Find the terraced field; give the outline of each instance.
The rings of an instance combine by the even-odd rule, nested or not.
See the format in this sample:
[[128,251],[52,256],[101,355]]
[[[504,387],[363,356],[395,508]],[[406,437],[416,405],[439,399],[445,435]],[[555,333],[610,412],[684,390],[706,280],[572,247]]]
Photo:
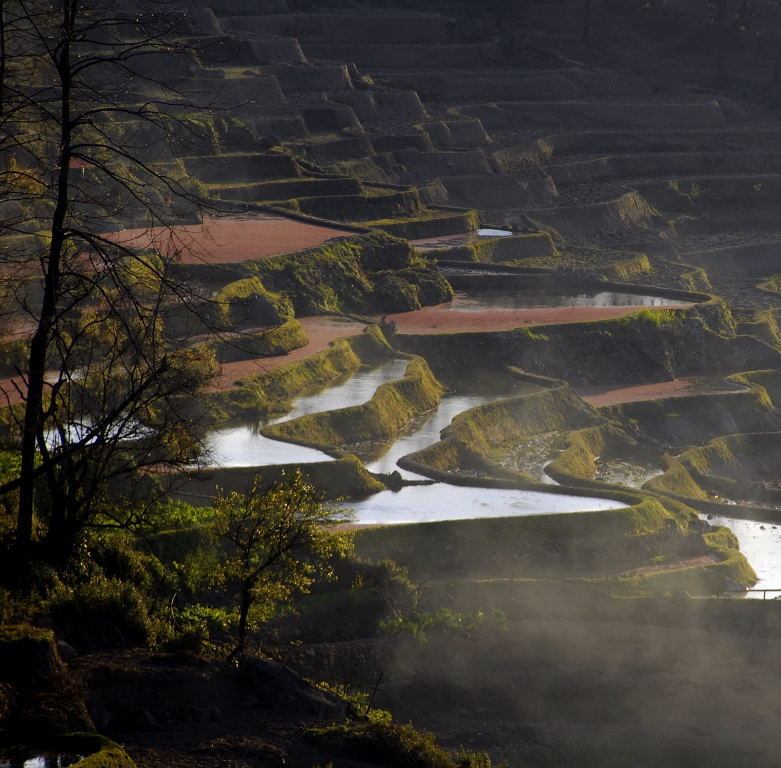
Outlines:
[[[781,460],[781,119],[774,98],[752,83],[747,49],[735,55],[733,87],[713,86],[705,56],[692,59],[648,45],[629,55],[636,26],[619,45],[608,32],[656,4],[630,3],[614,17],[602,8],[604,50],[579,39],[580,3],[566,3],[556,24],[538,2],[469,18],[460,3],[379,3],[332,0],[213,0],[196,4],[181,35],[196,49],[179,87],[207,95],[209,106],[196,116],[208,127],[193,147],[154,161],[174,165],[203,192],[206,208],[155,233],[129,215],[112,217],[107,235],[131,247],[175,256],[176,275],[197,299],[198,321],[167,306],[165,328],[184,345],[209,345],[222,367],[200,406],[212,421],[212,462],[179,474],[181,498],[205,504],[217,486],[245,491],[258,471],[274,476],[283,464],[302,464],[328,497],[354,499],[359,513],[355,549],[366,558],[392,557],[447,604],[479,593],[519,620],[515,587],[534,610],[533,588],[569,595],[598,594],[599,644],[615,625],[639,626],[612,598],[745,596],[768,597],[780,590]],[[637,729],[651,766],[655,734],[670,726],[675,744],[689,744],[679,722],[673,729],[661,703],[677,686],[624,659],[657,707]],[[781,745],[768,717],[753,736],[730,730],[732,753],[702,747],[714,767],[749,754],[753,765],[776,765]],[[14,352],[27,331],[19,318],[0,347],[0,401],[12,406],[24,399]],[[563,744],[541,683],[530,671],[528,711],[545,723],[552,743]],[[562,676],[550,701],[565,702],[572,679],[610,695],[609,671],[597,679]],[[386,697],[405,712],[406,669],[395,657]],[[517,734],[507,740],[509,757],[532,760],[546,750]],[[425,690],[423,720],[456,738],[452,720],[432,714],[439,696]],[[724,741],[704,696],[694,702],[701,732]],[[696,35],[691,3],[672,2],[663,9]],[[590,715],[574,706],[563,714],[585,745]],[[376,384],[359,396],[343,383],[358,371]],[[559,638],[570,618],[540,612]],[[395,360],[394,376],[375,380],[365,373]],[[502,733],[487,726],[477,744],[502,745]],[[493,679],[486,691],[499,691],[500,667],[483,659]],[[413,649],[416,680],[432,660]],[[597,738],[607,744],[615,734],[602,723]],[[460,690],[478,684],[466,674],[458,674]],[[295,411],[303,396],[320,405]]]

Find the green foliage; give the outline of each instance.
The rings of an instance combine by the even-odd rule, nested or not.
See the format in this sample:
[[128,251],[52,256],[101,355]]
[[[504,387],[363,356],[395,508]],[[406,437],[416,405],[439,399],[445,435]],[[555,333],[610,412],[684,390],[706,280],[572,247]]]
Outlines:
[[322,690],[339,697],[349,704],[352,714],[364,718],[373,724],[390,724],[392,720],[392,715],[389,711],[371,706],[371,695],[367,692],[356,689],[344,684],[334,684],[327,681],[313,681],[314,685]]
[[227,543],[227,551],[217,573],[218,580],[235,587],[240,601],[239,632],[239,648],[243,647],[251,608],[254,620],[267,619],[279,604],[290,600],[294,594],[308,591],[317,579],[330,577],[332,573],[331,560],[345,556],[349,546],[349,536],[333,531],[333,526],[348,519],[346,511],[337,505],[323,502],[314,486],[306,480],[299,469],[263,489],[260,477],[247,493],[220,494],[214,499],[215,535]]
[[433,734],[415,729],[411,724],[401,725],[385,722],[350,722],[310,729],[305,736],[323,748],[350,759],[395,768],[491,768],[490,758],[485,753],[476,753],[460,750],[454,755],[437,745]]
[[412,419],[434,408],[438,403],[443,389],[433,375],[424,360],[417,358],[410,361],[402,379],[386,383],[379,387],[369,401],[360,405],[304,416],[264,428],[263,433],[272,437],[327,450],[367,441],[387,440],[408,425]]
[[62,636],[77,647],[87,649],[130,646],[144,646],[154,643],[159,627],[149,615],[149,608],[140,590],[135,586],[117,579],[95,574],[89,581],[71,586],[60,584],[53,592],[44,605],[44,609]]
[[417,611],[407,616],[398,616],[381,622],[379,629],[383,634],[408,634],[420,642],[427,642],[429,633],[448,634],[458,633],[470,636],[481,631],[506,631],[506,616],[501,610],[493,609],[488,611],[478,610],[471,614],[467,614],[447,608],[441,608],[432,613]]
[[79,754],[88,754],[85,758],[72,765],[71,768],[136,768],[136,765],[126,752],[117,743],[97,734],[87,733],[83,734],[71,734],[58,745],[60,751]]

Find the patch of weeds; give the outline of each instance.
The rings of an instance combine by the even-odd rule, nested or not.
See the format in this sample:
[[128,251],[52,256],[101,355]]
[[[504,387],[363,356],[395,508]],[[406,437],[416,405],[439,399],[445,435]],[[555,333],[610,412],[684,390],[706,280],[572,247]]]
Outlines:
[[398,616],[394,618],[381,621],[379,625],[380,632],[387,634],[407,633],[420,642],[427,642],[429,632],[446,634],[459,633],[471,635],[481,631],[506,631],[506,617],[503,611],[493,609],[487,612],[479,610],[472,614],[467,614],[451,610],[446,608],[442,608],[433,613],[419,611],[406,616]]
[[350,722],[342,724],[332,725],[306,730],[306,738],[325,750],[344,757],[396,768],[491,768],[492,762],[486,753],[473,753],[462,749],[453,754],[438,746],[432,733],[416,730],[411,724],[401,725],[390,723]]

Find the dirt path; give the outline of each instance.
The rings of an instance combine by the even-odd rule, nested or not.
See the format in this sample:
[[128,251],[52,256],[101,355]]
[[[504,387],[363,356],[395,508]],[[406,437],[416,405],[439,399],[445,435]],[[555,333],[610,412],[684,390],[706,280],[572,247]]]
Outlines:
[[331,238],[355,234],[348,231],[311,224],[270,214],[255,214],[249,218],[205,217],[202,224],[178,226],[163,230],[135,229],[122,230],[112,237],[123,245],[138,248],[154,248],[167,255],[179,254],[182,263],[236,263],[300,250],[318,245]]

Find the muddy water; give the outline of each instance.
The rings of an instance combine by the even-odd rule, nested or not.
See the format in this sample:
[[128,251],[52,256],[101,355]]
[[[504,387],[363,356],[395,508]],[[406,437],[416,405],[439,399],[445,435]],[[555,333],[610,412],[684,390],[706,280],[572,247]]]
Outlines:
[[418,451],[438,441],[442,430],[447,427],[455,416],[469,409],[500,398],[504,395],[454,395],[444,395],[438,408],[412,431],[396,440],[382,456],[371,462],[366,464],[367,470],[377,473],[390,473],[398,470],[402,476],[409,479],[417,479],[420,475],[398,468],[396,463],[401,457]]
[[[318,450],[270,439],[259,433],[263,425],[252,424],[217,430],[210,435],[207,446],[208,456],[205,465],[215,467],[239,467],[286,463],[308,463],[326,460],[330,456]],[[408,359],[394,359],[376,368],[359,370],[341,383],[295,400],[291,412],[267,423],[277,423],[304,415],[363,403],[369,400],[380,385],[401,378],[404,374]]]
[[367,499],[349,504],[355,513],[355,522],[363,524],[391,524],[429,522],[447,520],[554,514],[623,508],[625,504],[610,500],[527,491],[455,486],[440,483],[427,486],[408,486],[397,492],[383,491]]
[[[769,523],[726,517],[708,517],[701,515],[711,525],[728,527],[738,538],[740,549],[756,572],[759,580],[753,589],[781,589],[781,526]],[[762,599],[764,594],[760,592],[748,592],[747,597]],[[781,597],[781,592],[766,593],[768,598]]]

